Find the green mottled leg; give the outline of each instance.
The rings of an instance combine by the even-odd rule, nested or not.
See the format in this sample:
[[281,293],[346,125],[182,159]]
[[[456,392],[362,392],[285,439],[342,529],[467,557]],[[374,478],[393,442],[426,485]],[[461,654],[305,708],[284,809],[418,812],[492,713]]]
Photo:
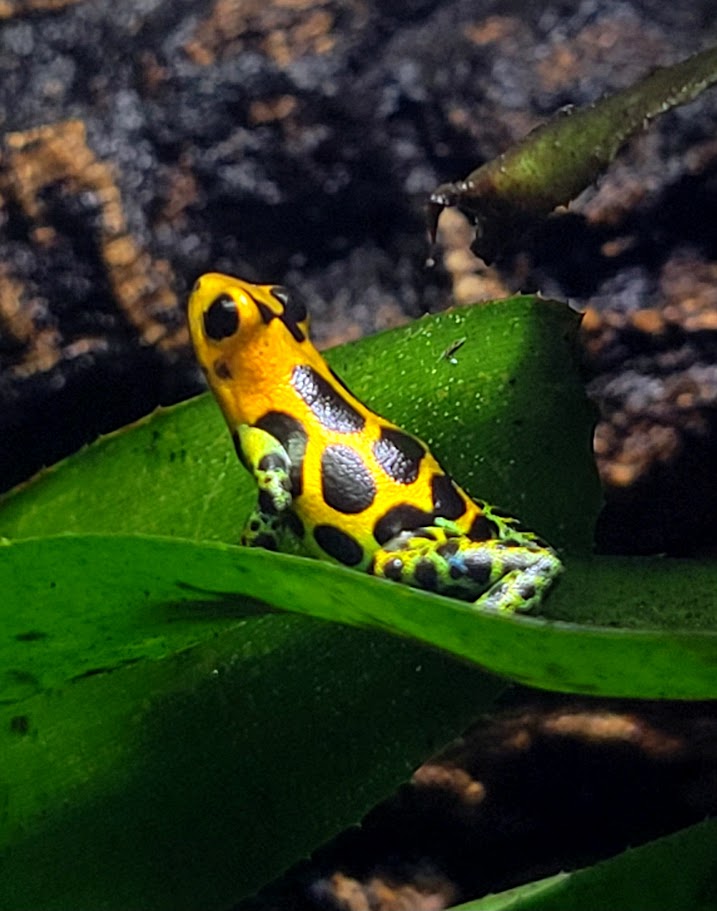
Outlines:
[[476,607],[492,611],[507,612],[530,609],[538,604],[562,567],[557,555],[548,547],[540,544],[532,533],[522,533],[511,529],[510,537],[475,541],[457,532],[453,523],[444,522],[439,525],[403,532],[375,553],[371,570],[374,574],[417,587],[474,602]]
[[281,513],[265,512],[258,505],[248,519],[242,532],[240,542],[243,546],[256,547],[287,553],[302,554],[303,550],[301,538],[297,531],[297,526],[294,514],[289,511],[285,511]]
[[246,523],[241,536],[242,545],[290,553],[300,553],[303,527],[291,510],[292,500],[290,471],[291,463],[287,452],[277,439],[264,430],[242,424],[237,431],[237,448],[241,460],[254,477],[259,489],[258,504]]
[[291,465],[288,454],[279,441],[269,433],[258,428],[242,424],[238,429],[238,450],[241,460],[254,477],[259,488],[259,512],[265,514],[280,513],[289,508],[292,502],[290,471]]

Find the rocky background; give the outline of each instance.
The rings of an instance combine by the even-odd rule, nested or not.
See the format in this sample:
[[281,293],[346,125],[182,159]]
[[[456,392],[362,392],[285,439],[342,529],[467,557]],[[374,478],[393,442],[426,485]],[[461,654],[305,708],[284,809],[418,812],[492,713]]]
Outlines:
[[[602,411],[594,446],[608,501],[597,535],[602,551],[711,553],[717,545],[717,219],[717,89],[665,116],[627,147],[605,177],[520,251],[489,268],[469,253],[470,229],[455,211],[443,214],[437,267],[426,269],[425,199],[436,184],[464,176],[565,104],[584,104],[717,41],[717,8],[711,0],[585,0],[573,3],[460,0],[0,0],[0,487],[7,489],[101,434],[201,389],[184,322],[185,294],[199,273],[212,269],[298,286],[310,305],[316,337],[326,345],[401,323],[429,311],[521,290],[538,290],[585,307],[583,351],[588,389]],[[714,745],[714,727],[703,716],[650,719],[610,707],[608,727],[593,724],[602,708],[562,710],[551,703],[499,722],[464,755],[427,768],[382,821],[382,838],[370,826],[363,845],[347,835],[344,866],[336,854],[297,878],[292,900],[324,907],[340,899],[353,908],[438,908],[477,889],[475,855],[499,825],[487,888],[501,888],[500,851],[526,851],[526,876],[550,868],[528,846],[552,844],[544,829],[525,827],[525,812],[545,821],[557,800],[581,810],[567,825],[600,837],[620,805],[626,806],[626,844],[634,831],[654,832],[655,793],[674,825],[707,813],[704,738]],[[631,753],[635,788],[620,790],[625,775],[603,778],[608,740],[611,758]],[[486,780],[505,802],[484,816]],[[557,799],[546,774],[563,788]]]

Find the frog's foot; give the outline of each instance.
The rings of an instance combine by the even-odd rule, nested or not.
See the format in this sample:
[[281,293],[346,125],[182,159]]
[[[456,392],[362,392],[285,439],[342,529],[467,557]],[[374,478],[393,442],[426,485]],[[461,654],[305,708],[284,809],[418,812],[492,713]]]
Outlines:
[[507,612],[530,609],[539,603],[548,588],[562,568],[559,558],[550,548],[537,543],[532,535],[515,534],[511,539],[493,539],[477,542],[442,525],[401,532],[375,553],[370,571],[377,575],[417,587],[474,602],[476,607],[490,611]]
[[241,535],[240,541],[241,545],[251,547],[258,547],[269,550],[278,551],[281,532],[281,520],[279,515],[275,513],[270,514],[256,510],[248,519]]
[[238,441],[237,450],[241,459],[254,476],[259,489],[259,501],[263,514],[280,513],[288,509],[292,502],[291,464],[288,454],[281,444],[271,435],[260,428],[241,425],[238,429]]
[[303,527],[292,511],[286,511],[280,514],[273,512],[266,512],[257,507],[248,519],[242,532],[240,540],[241,546],[256,547],[279,552],[299,554],[303,552],[302,545]]

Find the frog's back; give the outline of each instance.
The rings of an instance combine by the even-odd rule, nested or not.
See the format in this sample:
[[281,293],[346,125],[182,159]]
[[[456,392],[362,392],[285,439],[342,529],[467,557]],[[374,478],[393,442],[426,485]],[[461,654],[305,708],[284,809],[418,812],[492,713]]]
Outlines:
[[199,360],[237,443],[237,431],[241,424],[259,428],[278,440],[288,453],[292,464],[292,511],[296,519],[294,526],[306,553],[324,558],[328,556],[359,567],[367,567],[374,551],[405,530],[434,525],[437,517],[453,522],[458,531],[480,540],[492,535],[480,508],[452,481],[422,441],[378,415],[357,399],[331,370],[309,339],[306,309],[280,286],[256,285],[215,273],[202,276],[190,299],[189,323]]
[[384,545],[403,531],[434,525],[437,517],[451,521],[463,534],[486,536],[481,510],[448,476],[423,442],[370,410],[334,379],[330,386],[325,385],[327,379],[315,373],[308,382],[302,367],[298,373],[296,413],[302,426],[309,428],[303,462],[303,483],[301,492],[294,502],[294,511],[313,533],[306,536],[308,552],[322,557],[321,550],[331,552],[334,541],[344,554],[348,548],[355,555],[352,565],[366,566],[376,548]]

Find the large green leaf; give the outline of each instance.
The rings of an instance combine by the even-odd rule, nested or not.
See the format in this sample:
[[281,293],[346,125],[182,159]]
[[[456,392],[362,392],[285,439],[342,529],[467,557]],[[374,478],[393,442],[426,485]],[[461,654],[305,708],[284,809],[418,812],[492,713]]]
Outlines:
[[[717,698],[717,634],[712,629],[717,572],[715,563],[570,558],[565,578],[545,607],[551,617],[570,616],[572,605],[580,598],[583,616],[599,616],[605,604],[615,608],[615,619],[627,618],[623,628],[585,626],[524,616],[505,617],[477,611],[468,605],[321,562],[226,545],[139,536],[70,536],[20,541],[6,547],[0,555],[0,589],[15,607],[3,656],[7,674],[2,698],[13,699],[35,688],[44,690],[74,676],[114,667],[143,655],[160,657],[214,634],[241,618],[273,607],[346,624],[384,629],[445,650],[489,670],[540,688],[607,696],[688,699]],[[673,607],[683,605],[688,590],[690,612],[678,615],[682,629],[674,629]]]
[[220,544],[138,536],[65,536],[17,541],[0,549],[0,586],[7,606],[0,736],[0,780],[5,796],[0,833],[0,908],[220,908],[249,893],[347,823],[358,818],[421,759],[491,704],[501,684],[481,672],[380,633],[352,630],[314,620],[266,614],[266,603],[346,623],[375,625],[423,639],[533,683],[565,689],[685,698],[714,695],[715,636],[700,631],[711,610],[716,571],[708,564],[655,560],[648,577],[625,572],[625,561],[570,557],[564,582],[548,603],[553,616],[568,611],[580,591],[588,604],[602,604],[614,588],[632,622],[647,605],[652,622],[669,628],[673,616],[657,608],[690,590],[693,614],[679,618],[689,633],[603,629],[477,614],[464,605],[322,563]]
[[[7,911],[84,911],[146,909],[221,911],[254,891],[339,830],[358,820],[420,762],[492,703],[501,685],[477,671],[381,633],[352,630],[299,617],[254,615],[208,636],[198,645],[157,660],[141,660],[129,666],[57,684],[21,702],[0,707],[0,907]],[[164,611],[150,597],[146,612]],[[166,624],[171,630],[172,610],[166,608]]]
[[644,911],[664,911],[668,909],[689,909],[693,911],[713,911],[717,906],[717,862],[715,852],[717,841],[717,820],[709,820],[674,834],[656,840],[589,868],[560,874],[455,907],[454,911],[588,911],[613,911],[617,908]]

